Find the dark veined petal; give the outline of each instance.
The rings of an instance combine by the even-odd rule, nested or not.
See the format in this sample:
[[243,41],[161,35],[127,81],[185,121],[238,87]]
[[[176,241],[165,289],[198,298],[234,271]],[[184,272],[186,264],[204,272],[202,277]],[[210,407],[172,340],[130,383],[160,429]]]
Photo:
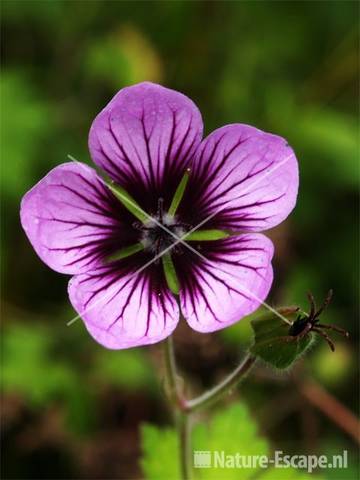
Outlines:
[[72,162],[60,165],[51,171],[23,197],[21,205],[21,223],[30,241],[38,255],[49,267],[61,273],[74,274],[85,272],[95,267],[104,256],[121,247],[122,241],[126,237],[123,226],[119,218],[121,210],[117,201],[94,170],[87,166],[78,162]]
[[179,309],[175,299],[166,288],[160,288],[156,277],[152,278],[147,271],[139,273],[133,272],[121,272],[121,270],[108,270],[104,268],[90,274],[79,275],[72,278],[69,284],[69,295],[71,303],[83,320],[89,333],[102,345],[111,349],[122,349],[159,342],[171,334],[179,321]]
[[[201,218],[216,214],[212,220],[212,227],[230,229],[234,231],[260,231],[274,227],[287,217],[295,205],[298,189],[298,164],[293,151],[283,138],[263,132],[253,127],[240,124],[224,126],[210,134],[202,143],[194,159],[190,184],[188,190],[189,194],[196,190],[197,199],[187,199],[187,203],[192,203],[201,214]],[[203,228],[210,228],[206,223]]]
[[181,282],[182,288],[180,295],[182,312],[189,325],[195,330],[202,332],[212,332],[231,325],[258,308],[260,304],[267,296],[271,286],[273,277],[271,262],[273,254],[273,244],[269,239],[260,234],[244,234],[213,242],[206,249],[206,256],[210,261],[198,259],[193,261],[191,267],[186,270],[181,271]]
[[203,126],[200,112],[192,101],[182,94],[155,84],[145,82],[120,90],[117,94],[95,119],[91,127],[89,137],[89,149],[94,162],[106,171],[112,179],[134,194],[133,188],[157,191],[162,191],[168,187],[167,180],[177,186],[193,154],[201,141]]

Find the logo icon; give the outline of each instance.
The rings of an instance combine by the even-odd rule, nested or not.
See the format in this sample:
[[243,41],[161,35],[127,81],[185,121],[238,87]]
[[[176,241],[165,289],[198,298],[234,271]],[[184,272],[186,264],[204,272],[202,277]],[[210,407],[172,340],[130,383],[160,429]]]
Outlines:
[[193,461],[195,469],[196,468],[211,468],[212,461],[211,452],[209,451],[194,451]]

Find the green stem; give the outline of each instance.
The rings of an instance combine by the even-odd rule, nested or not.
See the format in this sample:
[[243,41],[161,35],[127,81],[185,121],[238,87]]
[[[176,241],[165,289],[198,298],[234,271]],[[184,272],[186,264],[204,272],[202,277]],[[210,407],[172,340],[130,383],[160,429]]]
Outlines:
[[179,457],[182,480],[191,480],[192,476],[191,455],[191,437],[190,414],[186,409],[186,404],[179,387],[174,350],[173,338],[170,336],[163,342],[164,346],[165,369],[166,377],[166,385],[170,402],[177,417],[178,432],[179,440]]
[[166,379],[166,385],[171,405],[177,418],[179,441],[179,452],[182,480],[191,480],[192,474],[192,466],[191,461],[192,457],[191,446],[191,417],[193,413],[214,403],[223,397],[239,383],[254,365],[256,358],[248,354],[238,367],[225,378],[222,382],[198,397],[191,400],[186,400],[183,395],[179,387],[173,341],[171,335],[163,342],[164,348]]
[[180,458],[181,478],[184,480],[191,480],[192,476],[192,466],[191,459],[192,461],[191,440],[191,416],[189,412],[181,412],[179,415],[178,423],[180,450]]
[[177,373],[175,356],[174,352],[174,348],[173,339],[171,335],[163,342],[164,350],[165,367],[166,387],[168,390],[168,395],[171,401],[177,404],[178,398],[178,394]]
[[224,396],[242,380],[252,367],[257,359],[251,355],[247,355],[240,365],[232,372],[220,383],[211,389],[207,391],[198,397],[186,402],[186,408],[188,412],[193,412],[213,404]]

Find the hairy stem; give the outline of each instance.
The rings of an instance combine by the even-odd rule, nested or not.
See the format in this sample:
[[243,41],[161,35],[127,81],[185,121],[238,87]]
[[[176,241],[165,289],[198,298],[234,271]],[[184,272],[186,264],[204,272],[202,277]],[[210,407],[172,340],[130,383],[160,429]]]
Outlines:
[[178,428],[179,432],[180,458],[180,464],[182,479],[185,480],[191,480],[192,476],[192,466],[191,459],[192,461],[191,442],[191,417],[190,413],[184,411],[179,414],[179,418],[178,420],[179,424]]
[[186,402],[186,407],[189,412],[193,412],[200,409],[208,406],[216,402],[224,396],[241,381],[255,363],[256,358],[250,355],[247,355],[240,365],[221,382],[211,389],[205,392],[198,397]]
[[174,348],[173,339],[171,335],[163,342],[164,350],[165,370],[166,386],[170,400],[173,402],[177,402],[178,394],[177,375],[176,362],[174,352]]
[[177,420],[179,443],[179,455],[181,474],[182,480],[191,480],[192,476],[191,457],[191,434],[190,413],[186,409],[186,402],[179,388],[177,371],[176,366],[176,361],[174,351],[173,339],[171,335],[165,340],[164,345],[165,370],[166,378],[166,385],[170,402]]
[[191,462],[192,458],[191,445],[191,415],[198,410],[206,407],[214,403],[223,397],[239,383],[249,371],[256,361],[255,356],[247,355],[237,368],[227,376],[224,380],[214,387],[196,398],[187,401],[179,385],[174,350],[173,340],[171,336],[163,342],[164,348],[166,386],[171,406],[175,415],[177,420],[179,440],[179,455],[182,480],[191,480],[192,476],[192,469]]

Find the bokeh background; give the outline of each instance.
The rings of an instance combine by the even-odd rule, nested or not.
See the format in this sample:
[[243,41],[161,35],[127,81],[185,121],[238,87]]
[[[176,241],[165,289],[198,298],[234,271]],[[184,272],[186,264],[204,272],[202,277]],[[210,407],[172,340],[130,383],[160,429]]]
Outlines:
[[[10,479],[107,479],[156,478],[156,468],[151,474],[151,459],[141,461],[144,449],[154,452],[160,463],[165,462],[166,442],[159,432],[172,424],[162,392],[160,345],[118,352],[107,351],[91,340],[80,320],[68,328],[65,323],[74,316],[66,295],[67,278],[45,267],[31,248],[19,224],[19,205],[22,195],[54,166],[67,161],[67,154],[90,164],[87,146],[88,129],[95,115],[121,87],[148,79],[181,91],[195,100],[203,114],[206,133],[226,123],[243,122],[286,137],[297,153],[300,165],[301,183],[297,208],[287,221],[269,234],[276,244],[275,279],[269,300],[273,305],[298,304],[307,309],[306,290],[311,290],[320,301],[332,286],[335,297],[324,318],[351,331],[350,341],[338,338],[334,355],[321,340],[293,371],[277,375],[261,364],[232,397],[247,408],[249,419],[238,422],[240,449],[242,430],[254,429],[273,447],[292,453],[341,453],[343,449],[349,450],[349,469],[321,471],[321,479],[356,479],[358,387],[358,302],[358,173],[359,81],[358,3],[349,1],[270,2],[254,1],[221,2],[193,1],[1,1],[2,40],[1,112],[3,329],[2,334],[2,422],[3,448],[2,477]],[[232,368],[251,341],[248,319],[221,333],[201,336],[181,324],[175,335],[178,360],[194,393],[210,385]],[[143,440],[141,430],[143,424],[153,424]]]

